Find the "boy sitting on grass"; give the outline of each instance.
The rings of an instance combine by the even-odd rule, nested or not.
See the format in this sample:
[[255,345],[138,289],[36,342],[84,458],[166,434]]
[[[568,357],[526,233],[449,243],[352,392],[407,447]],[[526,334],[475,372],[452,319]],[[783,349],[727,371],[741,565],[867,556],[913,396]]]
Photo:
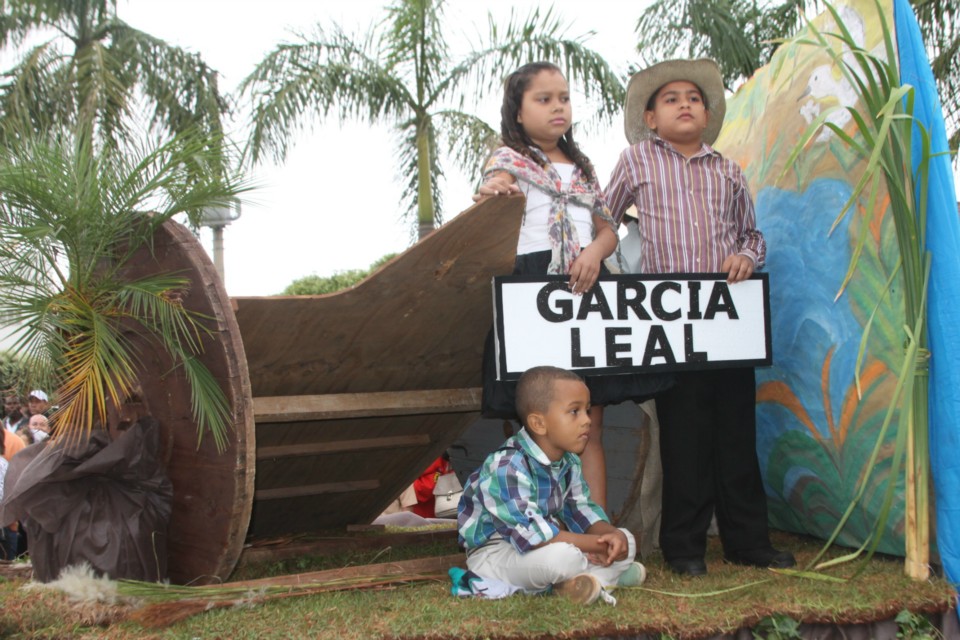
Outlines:
[[551,590],[578,603],[589,604],[597,600],[602,588],[639,585],[645,579],[645,567],[634,561],[636,546],[631,532],[612,526],[603,510],[591,500],[578,456],[586,447],[590,426],[590,399],[587,387],[575,373],[553,367],[535,367],[522,374],[516,390],[516,406],[523,428],[489,456],[467,482],[458,512],[459,543],[467,551],[467,569],[482,578],[499,581],[529,594]]

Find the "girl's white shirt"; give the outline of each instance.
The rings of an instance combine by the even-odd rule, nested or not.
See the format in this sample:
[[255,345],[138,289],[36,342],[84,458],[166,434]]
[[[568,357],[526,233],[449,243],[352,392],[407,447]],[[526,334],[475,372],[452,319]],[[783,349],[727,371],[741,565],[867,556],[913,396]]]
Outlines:
[[[552,249],[549,238],[551,198],[543,192],[522,181],[519,186],[526,199],[526,209],[518,240],[517,255]],[[570,203],[566,208],[573,221],[578,233],[581,249],[590,244],[594,234],[593,217],[591,211],[581,206]],[[575,169],[575,164],[559,163],[552,163],[561,179],[562,188],[568,188]]]

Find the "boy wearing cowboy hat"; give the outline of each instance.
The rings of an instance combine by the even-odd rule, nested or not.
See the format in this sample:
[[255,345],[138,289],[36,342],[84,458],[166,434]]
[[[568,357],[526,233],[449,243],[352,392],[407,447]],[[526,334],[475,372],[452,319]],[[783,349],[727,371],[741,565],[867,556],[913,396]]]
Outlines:
[[[740,168],[710,147],[719,134],[725,111],[724,89],[718,66],[711,59],[665,61],[635,74],[630,80],[625,108],[625,132],[631,146],[621,153],[605,193],[614,220],[620,222],[628,206],[635,205],[642,246],[640,271],[644,273],[724,273],[731,284],[747,279],[764,263],[766,248],[763,236],[756,228],[754,206]],[[680,372],[676,385],[657,397],[663,479],[660,546],[670,569],[682,575],[705,575],[706,536],[712,514],[716,514],[725,557],[729,562],[762,567],[788,567],[796,564],[792,555],[770,546],[766,501],[756,453],[754,368]]]

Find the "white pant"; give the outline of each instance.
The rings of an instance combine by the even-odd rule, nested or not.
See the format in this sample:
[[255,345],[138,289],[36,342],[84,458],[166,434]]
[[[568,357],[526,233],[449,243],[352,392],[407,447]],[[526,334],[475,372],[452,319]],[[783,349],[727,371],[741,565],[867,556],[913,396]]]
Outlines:
[[604,587],[615,586],[620,575],[633,563],[636,552],[636,543],[633,535],[627,529],[619,529],[626,535],[628,542],[627,557],[606,567],[590,563],[586,554],[570,543],[551,543],[523,554],[519,553],[509,541],[501,539],[482,546],[467,556],[467,568],[481,577],[498,580],[530,592],[539,592],[582,573],[590,573],[597,577]]

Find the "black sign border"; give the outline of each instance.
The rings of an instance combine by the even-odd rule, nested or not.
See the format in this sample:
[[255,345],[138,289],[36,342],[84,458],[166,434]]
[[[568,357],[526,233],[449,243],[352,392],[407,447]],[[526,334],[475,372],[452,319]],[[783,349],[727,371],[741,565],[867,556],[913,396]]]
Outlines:
[[[658,364],[646,366],[578,368],[573,370],[579,375],[613,375],[639,373],[708,370],[745,367],[762,367],[771,366],[773,358],[770,309],[769,274],[765,272],[753,274],[749,279],[762,281],[766,357],[759,359],[729,360],[701,363]],[[502,288],[505,283],[547,282],[567,282],[570,276],[562,275],[512,275],[508,276],[495,276],[492,280],[495,320],[494,324],[498,373],[506,370],[506,360],[504,338],[505,329],[504,324],[502,296]],[[616,282],[621,280],[642,281],[689,281],[693,280],[708,281],[726,280],[726,274],[700,272],[694,273],[640,274],[607,274],[599,276],[598,281],[609,281]],[[523,371],[500,373],[500,380],[518,380]]]

